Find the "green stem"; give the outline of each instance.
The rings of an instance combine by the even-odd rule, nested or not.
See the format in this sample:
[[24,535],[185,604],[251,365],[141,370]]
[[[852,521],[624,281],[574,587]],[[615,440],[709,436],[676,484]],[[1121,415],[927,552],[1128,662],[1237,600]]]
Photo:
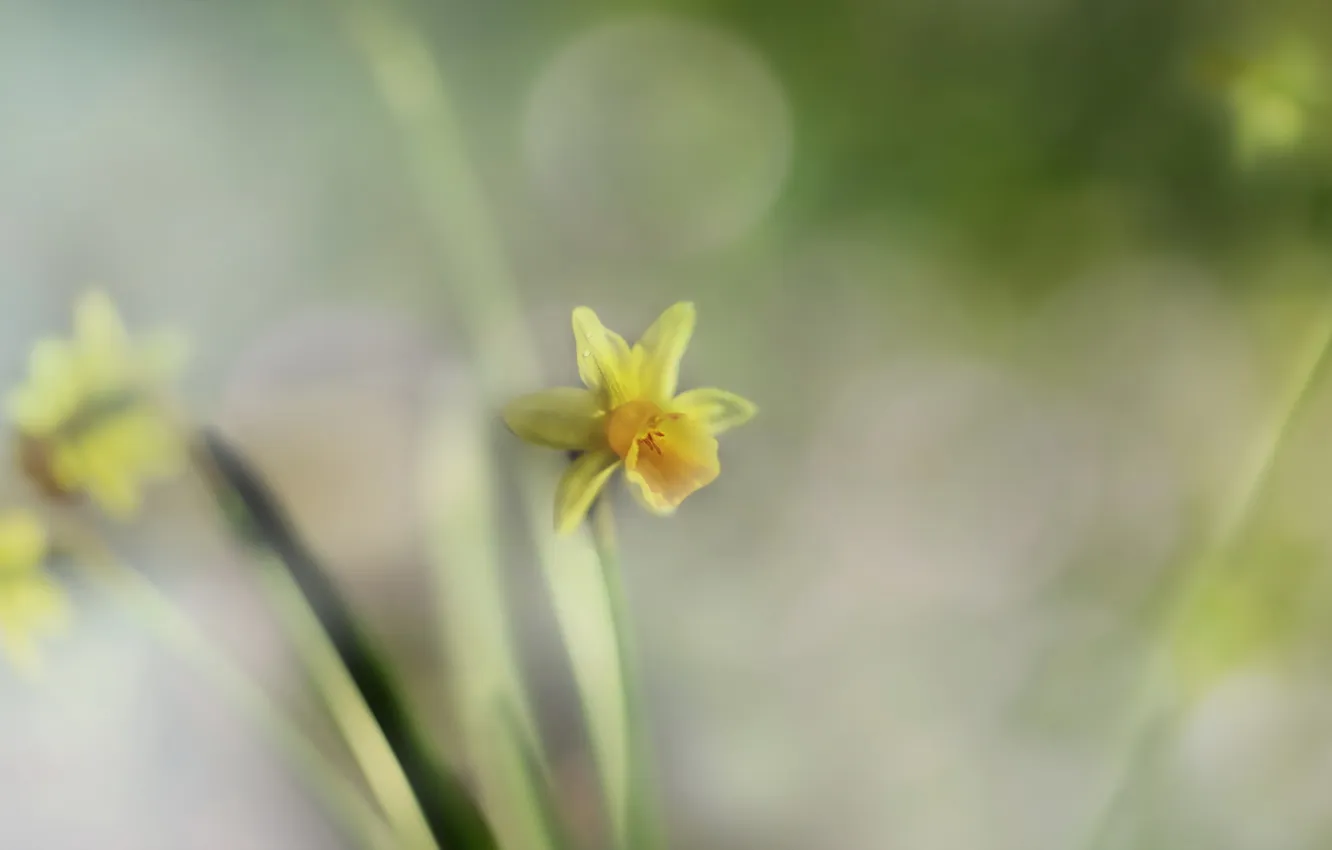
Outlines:
[[1178,708],[1173,686],[1174,672],[1170,655],[1170,641],[1193,604],[1208,575],[1209,568],[1242,539],[1270,486],[1274,466],[1295,425],[1301,420],[1318,384],[1332,368],[1332,310],[1323,310],[1319,330],[1309,351],[1302,357],[1286,401],[1258,446],[1211,530],[1171,591],[1167,593],[1160,620],[1153,630],[1157,638],[1132,700],[1134,718],[1131,735],[1130,752],[1120,770],[1105,804],[1097,816],[1083,846],[1088,850],[1099,850],[1108,846],[1119,818],[1131,797],[1131,788],[1151,773],[1161,746],[1176,721]]
[[234,705],[277,744],[325,802],[328,811],[367,850],[403,850],[394,833],[351,782],[272,701],[270,697],[225,654],[217,649],[182,611],[144,577],[98,547],[83,546],[78,554],[88,556],[95,550],[96,557],[85,557],[93,575],[136,624],[145,628],[189,662],[218,688]]
[[600,498],[592,510],[593,537],[601,564],[615,638],[625,705],[626,765],[628,789],[627,797],[628,805],[626,829],[629,847],[633,850],[657,850],[665,846],[654,781],[655,766],[652,754],[651,737],[633,637],[633,628],[622,580],[618,546],[612,510],[608,499]]
[[418,847],[435,846],[449,850],[489,850],[497,846],[486,822],[460,781],[437,764],[391,672],[325,571],[297,536],[267,487],[238,453],[216,434],[204,432],[196,455],[198,466],[225,510],[238,521],[245,535],[263,551],[270,586],[284,605],[312,670],[351,746],[396,827]]

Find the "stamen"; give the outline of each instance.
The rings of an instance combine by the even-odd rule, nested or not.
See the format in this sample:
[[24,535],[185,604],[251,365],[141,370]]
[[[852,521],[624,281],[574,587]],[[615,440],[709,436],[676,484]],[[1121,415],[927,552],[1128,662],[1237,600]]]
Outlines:
[[663,455],[663,451],[656,441],[656,437],[665,438],[665,433],[660,430],[654,430],[648,432],[645,436],[639,439],[639,443],[641,447],[645,447],[659,455]]
[[641,430],[654,428],[655,424],[654,419],[661,414],[660,408],[654,403],[640,399],[628,402],[612,410],[606,418],[606,435],[609,446],[622,458],[626,457],[631,447],[643,439],[639,435]]

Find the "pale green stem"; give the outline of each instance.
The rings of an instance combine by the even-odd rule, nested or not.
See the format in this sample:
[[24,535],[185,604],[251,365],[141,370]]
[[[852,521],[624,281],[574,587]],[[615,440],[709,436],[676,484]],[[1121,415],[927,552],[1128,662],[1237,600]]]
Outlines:
[[186,659],[244,714],[277,744],[325,803],[328,811],[366,850],[404,850],[408,845],[401,844],[381,815],[372,808],[355,785],[321,751],[224,652],[217,649],[186,614],[148,580],[99,547],[81,546],[78,554],[110,596],[141,627],[147,629],[163,643]]
[[627,784],[626,846],[635,850],[660,850],[665,844],[654,781],[655,767],[653,762],[649,720],[642,692],[643,683],[637,669],[637,658],[628,601],[623,586],[613,512],[608,499],[600,498],[594,507],[592,519],[594,540],[601,565],[617,645],[625,703],[626,766]]
[[1256,508],[1268,490],[1275,463],[1292,430],[1310,401],[1315,387],[1332,366],[1332,310],[1322,310],[1318,331],[1308,349],[1300,358],[1284,403],[1260,440],[1215,523],[1168,599],[1147,663],[1131,701],[1131,716],[1128,751],[1106,802],[1095,819],[1083,846],[1088,850],[1100,850],[1107,845],[1131,796],[1132,787],[1151,771],[1168,731],[1175,721],[1178,707],[1173,686],[1174,676],[1169,641],[1187,615],[1211,567],[1233,546],[1241,542]]
[[635,807],[631,789],[630,738],[630,701],[621,658],[622,637],[617,631],[616,606],[600,560],[584,529],[565,537],[552,533],[551,498],[561,469],[545,462],[541,452],[531,451],[524,458],[535,484],[525,492],[531,531],[543,561],[552,605],[563,633],[588,726],[591,747],[603,787],[607,810],[617,849],[638,850],[630,841],[631,812]]
[[[437,230],[458,311],[473,340],[475,361],[488,405],[492,408],[537,384],[540,363],[525,335],[518,298],[481,184],[466,155],[461,124],[437,63],[419,30],[390,3],[373,0],[336,0],[348,35],[359,51],[399,128],[425,211]],[[551,498],[562,467],[557,458],[531,453],[524,455],[522,493],[538,555],[542,561],[588,721],[590,736],[618,846],[626,847],[629,802],[626,745],[626,704],[611,606],[598,560],[586,533],[556,538],[551,523]],[[469,665],[480,682],[469,685],[484,707],[502,702],[512,706],[518,728],[533,730],[530,709],[506,639],[499,638],[492,621],[485,651],[474,643],[453,649],[456,658],[470,650],[483,651],[493,669],[488,673]],[[463,558],[474,572],[472,591],[500,606],[497,556],[490,542],[467,536],[462,519],[448,523],[466,544],[440,539],[437,562]],[[494,784],[481,795],[488,800],[511,792]],[[493,519],[477,518],[477,527],[493,534]],[[478,461],[477,475],[490,475],[490,461]],[[453,438],[442,427],[436,443]],[[443,581],[453,581],[462,567],[456,567]],[[488,487],[481,498],[491,499]]]

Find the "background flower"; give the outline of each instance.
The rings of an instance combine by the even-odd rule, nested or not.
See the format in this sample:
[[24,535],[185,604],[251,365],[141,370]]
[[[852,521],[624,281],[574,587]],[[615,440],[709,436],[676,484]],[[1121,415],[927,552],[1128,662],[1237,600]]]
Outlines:
[[47,554],[47,535],[39,520],[31,514],[11,511],[0,515],[0,647],[14,666],[26,673],[34,672],[40,663],[39,640],[59,633],[67,627],[69,618],[68,604],[63,589],[45,572],[44,565]]
[[37,343],[32,352],[29,379],[10,396],[9,412],[23,439],[27,439],[28,466],[38,468],[42,481],[64,493],[85,492],[110,514],[121,519],[132,516],[141,504],[140,481],[170,476],[180,469],[183,457],[183,443],[162,394],[165,382],[175,376],[183,360],[183,345],[178,335],[160,334],[138,341],[129,336],[107,294],[96,290],[84,296],[75,306],[74,335],[70,340],[47,339]]

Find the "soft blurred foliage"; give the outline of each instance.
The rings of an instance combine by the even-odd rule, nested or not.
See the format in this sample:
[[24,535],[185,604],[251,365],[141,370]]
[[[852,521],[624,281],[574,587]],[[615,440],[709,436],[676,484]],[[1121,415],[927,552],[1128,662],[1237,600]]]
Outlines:
[[[667,521],[640,514],[619,489],[620,535],[675,847],[740,850],[839,846],[848,850],[1083,847],[1124,778],[1139,684],[1160,652],[1170,657],[1174,733],[1161,743],[1111,831],[1114,847],[1313,848],[1332,842],[1332,682],[1327,641],[1332,640],[1332,377],[1316,368],[1303,404],[1291,406],[1332,326],[1331,6],[1314,0],[871,0],[541,4],[506,0],[422,1],[399,8],[421,26],[464,122],[461,145],[477,169],[522,298],[522,315],[553,383],[576,382],[568,312],[585,303],[631,337],[674,300],[695,300],[701,316],[681,384],[729,387],[758,402],[760,417],[722,445],[722,476]],[[64,327],[69,303],[90,282],[107,287],[133,322],[188,330],[196,355],[187,401],[246,448],[409,676],[412,697],[446,751],[452,730],[416,503],[425,410],[482,405],[449,275],[450,240],[425,215],[398,137],[334,0],[4,0],[0,15],[0,378],[17,383],[33,339]],[[75,634],[53,649],[44,683],[0,682],[0,847],[330,848],[342,840],[282,764],[205,685],[86,592]],[[309,701],[281,636],[193,491],[163,492],[125,545],[258,675],[298,708]],[[534,699],[568,817],[595,833],[599,816],[583,727],[539,577],[528,567],[512,580]],[[501,472],[518,462],[517,444],[495,424]],[[531,554],[515,518],[503,550],[520,563]]]

